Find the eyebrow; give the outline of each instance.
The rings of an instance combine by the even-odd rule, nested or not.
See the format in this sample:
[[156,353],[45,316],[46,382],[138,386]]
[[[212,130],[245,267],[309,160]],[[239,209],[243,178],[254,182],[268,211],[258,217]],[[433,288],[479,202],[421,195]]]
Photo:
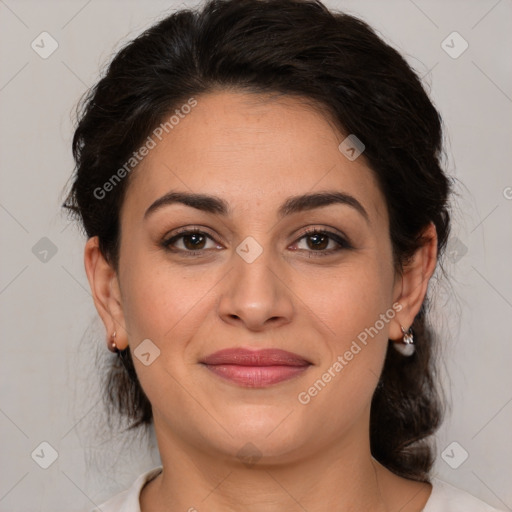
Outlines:
[[[369,223],[369,216],[367,212],[360,202],[351,195],[337,191],[327,191],[288,197],[280,207],[278,211],[278,218],[282,219],[286,216],[334,204],[340,204],[350,206],[363,216],[367,223]],[[175,204],[182,204],[196,209],[205,212],[222,216],[229,216],[231,213],[231,209],[227,201],[219,197],[205,194],[185,192],[170,191],[152,203],[143,215],[145,220],[153,213],[165,206]]]

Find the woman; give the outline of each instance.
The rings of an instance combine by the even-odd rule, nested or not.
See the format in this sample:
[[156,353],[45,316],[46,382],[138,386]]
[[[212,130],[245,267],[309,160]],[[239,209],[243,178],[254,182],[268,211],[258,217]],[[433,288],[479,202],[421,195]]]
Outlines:
[[440,425],[443,409],[434,378],[434,338],[426,319],[428,283],[443,252],[449,231],[449,181],[441,168],[442,134],[440,117],[409,65],[362,21],[347,15],[330,13],[320,2],[292,0],[229,0],[208,2],[200,11],[182,10],[156,24],[121,50],[85,101],[73,143],[77,172],[65,206],[75,213],[86,231],[85,266],[96,307],[105,325],[108,348],[114,353],[107,392],[117,409],[137,426],[154,426],[162,465],[140,476],[129,489],[99,507],[104,512],[197,510],[292,511],[358,510],[416,512],[469,512],[497,510],[429,475],[435,456],[429,438]]

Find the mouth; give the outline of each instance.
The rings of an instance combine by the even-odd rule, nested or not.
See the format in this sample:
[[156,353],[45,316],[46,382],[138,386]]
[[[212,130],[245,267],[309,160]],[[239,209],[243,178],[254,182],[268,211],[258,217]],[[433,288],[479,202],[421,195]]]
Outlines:
[[244,387],[260,388],[267,387],[300,375],[313,364],[301,356],[287,351],[276,349],[251,350],[239,348],[218,351],[204,358],[200,363],[215,374],[222,378]]

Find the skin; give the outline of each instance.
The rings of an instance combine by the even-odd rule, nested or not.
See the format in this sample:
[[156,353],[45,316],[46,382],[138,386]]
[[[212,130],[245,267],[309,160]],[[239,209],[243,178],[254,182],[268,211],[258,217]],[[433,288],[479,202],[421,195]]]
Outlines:
[[[437,238],[433,224],[426,231],[430,238],[399,275],[393,265],[386,202],[363,155],[351,162],[337,148],[344,137],[322,113],[294,97],[273,98],[240,92],[217,92],[197,97],[198,105],[149,153],[132,176],[121,212],[121,248],[118,274],[104,259],[95,236],[85,244],[85,266],[95,303],[109,336],[115,330],[117,347],[134,349],[148,337],[160,350],[160,356],[148,367],[133,357],[139,380],[153,407],[155,430],[164,471],[144,487],[140,498],[142,512],[162,510],[255,511],[291,511],[360,510],[410,512],[422,510],[430,494],[432,486],[398,477],[372,458],[369,443],[370,404],[389,342],[402,339],[401,325],[408,329],[422,304],[436,261]],[[313,363],[302,375],[266,388],[246,388],[222,379],[198,363],[202,357],[228,347],[279,348],[297,353]],[[297,400],[348,348],[360,332],[372,325],[397,302],[402,309],[306,406]],[[350,205],[334,204],[277,219],[277,209],[290,196],[328,190],[340,191],[356,198],[367,212],[368,220]],[[144,219],[146,208],[170,190],[213,194],[226,200],[233,211],[226,218],[179,204],[167,205]],[[201,255],[183,256],[194,244],[182,238],[175,242],[176,252],[167,251],[160,245],[181,227],[199,227],[213,237],[200,244]],[[322,257],[312,253],[339,247],[334,240],[328,238],[319,250],[303,231],[312,227],[346,235],[352,246]],[[264,252],[249,264],[235,250],[248,235],[255,239]],[[246,466],[236,454],[250,442],[261,458]]]

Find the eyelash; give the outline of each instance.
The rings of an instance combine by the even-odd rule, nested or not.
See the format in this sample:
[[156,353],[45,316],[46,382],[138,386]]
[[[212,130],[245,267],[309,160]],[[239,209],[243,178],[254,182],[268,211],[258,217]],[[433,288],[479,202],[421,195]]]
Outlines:
[[[343,250],[351,249],[353,248],[349,242],[339,235],[330,231],[313,228],[305,231],[297,240],[298,241],[309,236],[318,235],[323,235],[328,237],[339,245],[337,248],[328,250],[307,250],[311,256],[318,257],[328,256]],[[178,240],[188,235],[199,234],[205,236],[215,242],[212,236],[205,232],[197,228],[185,228],[161,243],[162,247],[167,251],[181,254],[186,257],[201,256],[209,249],[203,249],[195,251],[171,248],[172,244]]]

